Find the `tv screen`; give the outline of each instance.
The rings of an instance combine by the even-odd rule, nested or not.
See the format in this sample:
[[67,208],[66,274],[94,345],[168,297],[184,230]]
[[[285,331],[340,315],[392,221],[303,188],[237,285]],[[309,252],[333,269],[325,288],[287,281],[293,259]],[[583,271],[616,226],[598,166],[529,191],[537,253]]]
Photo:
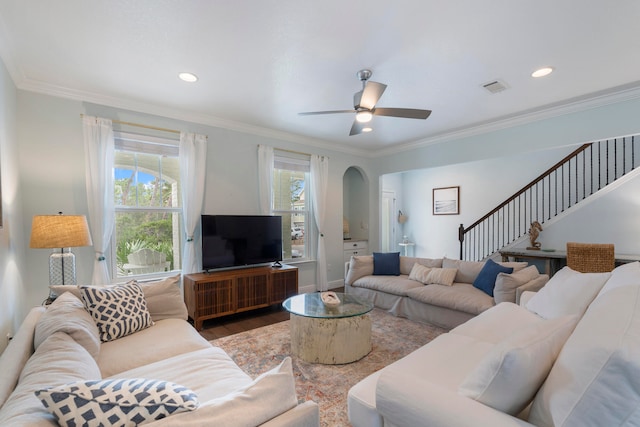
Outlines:
[[280,216],[247,215],[201,215],[202,239],[202,258],[204,270],[256,265],[274,262],[282,260],[282,220]]

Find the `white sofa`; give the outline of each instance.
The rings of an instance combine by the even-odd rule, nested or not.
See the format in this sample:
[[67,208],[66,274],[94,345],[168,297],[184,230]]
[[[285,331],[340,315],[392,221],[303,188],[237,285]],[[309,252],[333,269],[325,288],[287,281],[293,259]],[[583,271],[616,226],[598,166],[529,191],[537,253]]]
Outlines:
[[611,273],[578,273],[566,267],[554,275],[542,290],[521,301],[521,305],[501,303],[436,339],[402,359],[373,374],[351,388],[348,397],[349,417],[353,427],[399,426],[564,426],[640,426],[640,264],[636,262],[618,267]]
[[[495,277],[491,294],[472,286],[487,263],[443,258],[434,259],[399,256],[399,275],[374,275],[374,255],[354,256],[345,265],[345,292],[366,300],[394,315],[432,324],[448,329],[459,325],[501,302],[517,302],[522,292],[539,290],[548,280],[549,276],[539,273],[535,266],[530,266],[525,262],[497,262],[499,266],[513,268],[512,274],[500,273]],[[414,267],[423,270],[417,272]]]
[[[148,422],[148,426],[290,426],[319,426],[319,408],[313,401],[298,403],[289,357],[255,380],[244,373],[222,349],[213,346],[198,334],[187,321],[187,313],[175,278],[139,285],[144,294],[141,311],[147,310],[153,325],[119,338],[101,343],[105,331],[92,316],[96,312],[86,309],[87,299],[78,288],[57,289],[61,295],[48,307],[37,307],[31,310],[7,348],[0,357],[0,425],[23,426],[50,426],[64,423],[60,416],[53,416],[40,400],[50,395],[52,401],[58,398],[60,385],[71,383],[85,388],[89,381],[104,380],[97,384],[103,388],[107,379],[139,379],[158,380],[162,387],[174,384],[188,397],[186,407],[168,406],[169,416]],[[122,416],[122,408],[132,404],[114,395],[113,412],[94,413],[95,417],[106,425],[120,425],[107,416]],[[72,410],[71,416],[79,417],[84,407]],[[134,289],[136,285],[130,283],[121,289]],[[36,390],[44,390],[36,397]]]

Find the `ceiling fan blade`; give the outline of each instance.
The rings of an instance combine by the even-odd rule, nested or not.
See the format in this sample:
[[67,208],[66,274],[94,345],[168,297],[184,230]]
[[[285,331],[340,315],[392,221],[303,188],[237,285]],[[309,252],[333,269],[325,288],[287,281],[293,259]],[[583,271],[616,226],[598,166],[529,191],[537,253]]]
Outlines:
[[355,104],[357,104],[356,108],[373,109],[376,104],[384,92],[387,86],[384,84],[372,81],[367,81],[361,93],[360,102]]
[[374,115],[395,117],[417,119],[425,119],[429,117],[431,113],[431,110],[414,109],[404,108],[375,108],[372,112]]
[[369,124],[367,123],[363,123],[359,122],[356,120],[354,120],[353,124],[350,131],[349,136],[357,135],[362,133],[364,128],[369,126]]
[[297,114],[301,115],[317,115],[326,114],[347,113],[352,113],[356,112],[353,109],[349,110],[338,110],[326,111],[306,112],[301,112]]

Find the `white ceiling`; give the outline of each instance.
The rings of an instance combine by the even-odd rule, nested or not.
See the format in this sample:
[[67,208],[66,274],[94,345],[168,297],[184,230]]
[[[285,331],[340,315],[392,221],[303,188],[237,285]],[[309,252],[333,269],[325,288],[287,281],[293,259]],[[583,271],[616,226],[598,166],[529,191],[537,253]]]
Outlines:
[[[0,53],[18,88],[226,127],[371,153],[378,153],[465,132],[562,111],[622,97],[640,97],[640,2],[636,0],[597,1],[593,0],[449,0],[181,0],[0,0]],[[389,85],[377,106],[429,109],[434,111],[426,121],[375,116],[371,133],[348,137],[354,115],[298,116],[299,111],[351,109],[353,93],[362,88],[355,72],[365,67],[374,71],[371,80]],[[508,90],[492,95],[481,86],[498,79],[508,85]],[[532,79],[529,73],[545,64],[555,67],[555,72],[546,78]],[[176,77],[181,70],[198,74],[200,81],[188,85]]]

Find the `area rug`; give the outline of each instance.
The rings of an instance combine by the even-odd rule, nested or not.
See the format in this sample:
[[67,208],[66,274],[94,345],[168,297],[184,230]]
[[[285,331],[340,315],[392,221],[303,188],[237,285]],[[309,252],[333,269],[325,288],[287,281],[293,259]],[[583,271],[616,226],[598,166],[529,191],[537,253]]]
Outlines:
[[[399,359],[427,343],[445,331],[440,328],[396,317],[375,308],[370,314],[372,321],[372,351],[362,359],[354,363],[341,365],[325,365],[308,363],[292,356],[297,393],[300,401],[312,400],[319,404],[321,425],[328,427],[349,426],[347,415],[347,394],[349,389],[363,378]],[[289,320],[211,341],[212,344],[225,350],[244,371],[254,378],[260,374],[274,367],[286,357],[291,356],[290,349]]]

